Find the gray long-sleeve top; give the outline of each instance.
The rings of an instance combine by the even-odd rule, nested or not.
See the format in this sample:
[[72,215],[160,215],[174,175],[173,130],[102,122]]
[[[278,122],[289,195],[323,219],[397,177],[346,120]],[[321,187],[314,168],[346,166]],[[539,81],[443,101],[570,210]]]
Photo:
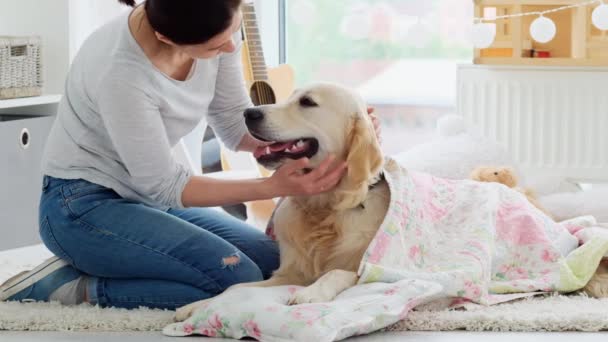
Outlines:
[[[251,103],[244,84],[239,47],[235,53],[221,55],[211,59],[197,60],[187,81],[175,81],[157,70],[144,53],[130,32],[127,15],[123,15],[110,22],[89,37],[74,60],[67,78],[65,93],[59,106],[58,115],[48,139],[42,165],[44,174],[61,179],[83,179],[112,189],[124,198],[159,208],[183,208],[181,197],[184,187],[192,176],[191,172],[175,160],[171,150],[182,138],[193,130],[205,117],[227,147],[234,149],[246,133],[243,112]],[[240,45],[240,34],[235,34],[235,41]]]

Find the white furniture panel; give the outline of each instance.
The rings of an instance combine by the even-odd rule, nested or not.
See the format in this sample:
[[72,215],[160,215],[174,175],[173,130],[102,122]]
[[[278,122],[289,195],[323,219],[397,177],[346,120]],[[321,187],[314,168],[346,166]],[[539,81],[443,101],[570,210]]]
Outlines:
[[38,232],[38,205],[41,192],[42,176],[40,164],[45,144],[52,125],[54,121],[60,96],[47,96],[41,97],[0,101],[0,250],[4,250],[41,243]]
[[576,181],[608,181],[608,95],[605,88],[608,83],[608,67],[562,67],[498,66],[460,65],[458,73],[458,111],[468,124],[476,125],[486,137],[494,138],[505,146],[525,173],[535,177],[546,175],[558,176]]

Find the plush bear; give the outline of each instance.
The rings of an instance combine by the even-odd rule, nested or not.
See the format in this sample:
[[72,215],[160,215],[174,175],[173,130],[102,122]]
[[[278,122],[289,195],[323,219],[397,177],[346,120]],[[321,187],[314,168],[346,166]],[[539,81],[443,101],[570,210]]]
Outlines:
[[532,204],[549,216],[551,216],[549,212],[545,208],[541,206],[533,190],[526,188],[518,187],[518,180],[515,171],[512,167],[503,167],[481,166],[473,170],[471,174],[471,179],[482,182],[494,182],[502,184],[510,188],[512,188],[524,194]]
[[510,165],[503,171],[488,171],[480,175],[484,179],[501,183],[513,188],[522,187],[521,191],[530,199],[532,203],[546,213],[554,211],[543,209],[534,193],[526,187],[533,183],[533,187],[541,196],[562,191],[574,191],[562,184],[552,180],[550,176],[546,176],[544,180],[546,184],[533,179],[523,179],[522,172],[518,170],[518,166],[504,147],[495,141],[477,133],[475,126],[467,126],[460,115],[446,115],[439,120],[437,124],[436,135],[434,139],[393,156],[398,162],[408,169],[428,173],[435,176],[448,179],[470,179],[472,173],[481,165]]
[[482,182],[494,182],[503,184],[511,188],[515,188],[518,184],[518,180],[515,171],[512,167],[501,167],[481,166],[473,170],[471,174],[471,179]]

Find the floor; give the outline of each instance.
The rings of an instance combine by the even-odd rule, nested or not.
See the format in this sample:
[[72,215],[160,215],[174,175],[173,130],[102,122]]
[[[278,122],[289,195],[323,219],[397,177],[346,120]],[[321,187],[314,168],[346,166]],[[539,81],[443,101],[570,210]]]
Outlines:
[[[498,333],[490,332],[478,333],[457,331],[459,332],[401,332],[379,333],[350,339],[349,341],[376,342],[381,341],[389,341],[460,342],[484,342],[488,341],[497,342],[507,341],[528,342],[570,342],[574,340],[578,342],[598,342],[608,340],[608,332],[600,333]],[[199,337],[178,339],[166,337],[159,332],[123,333],[49,332],[0,332],[0,341],[2,342],[75,341],[105,342],[114,341],[136,342],[161,341],[182,341],[186,340],[201,341],[222,341],[218,339],[204,339]],[[21,268],[33,266],[49,255],[49,252],[39,246],[6,252],[0,252],[0,282]],[[15,260],[20,260],[19,265],[14,264]]]
[[[389,341],[460,342],[484,342],[488,341],[497,342],[507,341],[528,342],[570,342],[574,340],[578,342],[598,342],[608,340],[608,332],[600,333],[500,333],[490,332],[478,333],[457,331],[459,332],[402,332],[380,333],[362,337],[353,338],[348,341],[376,342],[381,341]],[[0,332],[0,342],[77,341],[103,342],[116,341],[134,342],[163,341],[181,341],[188,340],[209,342],[222,340],[196,337],[192,338],[181,338],[177,339],[164,336],[159,332],[123,333],[47,332]],[[39,246],[10,251],[10,254],[6,252],[0,252],[0,283],[19,269],[33,266],[51,254]],[[15,260],[20,260],[19,265],[15,264]]]
[[[509,342],[513,341],[522,342],[573,342],[595,342],[606,341],[608,333],[494,333],[490,332],[484,333],[458,332],[397,332],[393,333],[383,333],[349,339],[354,342],[398,342],[420,341],[429,342]],[[157,333],[72,333],[18,333],[0,332],[0,342],[32,342],[47,341],[51,342],[76,341],[99,342],[119,341],[124,342],[185,341],[225,341],[220,339],[203,338],[173,338],[165,337]]]

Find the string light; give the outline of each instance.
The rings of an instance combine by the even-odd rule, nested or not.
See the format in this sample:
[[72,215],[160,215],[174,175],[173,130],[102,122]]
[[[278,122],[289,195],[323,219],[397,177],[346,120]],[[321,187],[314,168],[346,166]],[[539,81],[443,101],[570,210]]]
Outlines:
[[538,11],[519,13],[506,15],[494,16],[491,18],[474,18],[475,21],[493,21],[503,19],[507,19],[520,17],[531,16],[539,16],[551,13],[553,13],[569,9],[587,6],[598,3],[602,3],[604,0],[592,0],[588,1],[582,2],[578,4],[568,5],[548,10],[542,11]]
[[493,43],[496,35],[496,24],[479,22],[474,25],[472,29],[473,45],[477,48],[482,49],[490,47]]
[[[595,27],[601,30],[608,30],[608,5],[604,3],[604,0],[591,0],[575,4],[567,5],[543,11],[536,11],[494,16],[490,18],[474,18],[474,23],[472,32],[473,36],[473,43],[476,48],[486,48],[492,45],[495,38],[496,32],[495,25],[488,23],[503,19],[519,18],[529,16],[539,16],[532,23],[530,27],[530,33],[533,39],[541,43],[546,43],[550,41],[555,37],[557,30],[555,23],[544,15],[574,8],[584,7],[596,4],[601,3],[592,13],[592,21]],[[488,24],[493,25],[493,27],[487,26]]]
[[595,27],[596,26],[598,29],[603,30],[608,30],[608,5],[604,3],[603,2],[600,6],[596,7],[592,13],[592,21]]
[[530,34],[534,40],[540,43],[546,43],[552,40],[555,36],[557,30],[554,22],[550,19],[542,15],[533,21],[530,27]]

